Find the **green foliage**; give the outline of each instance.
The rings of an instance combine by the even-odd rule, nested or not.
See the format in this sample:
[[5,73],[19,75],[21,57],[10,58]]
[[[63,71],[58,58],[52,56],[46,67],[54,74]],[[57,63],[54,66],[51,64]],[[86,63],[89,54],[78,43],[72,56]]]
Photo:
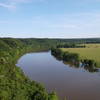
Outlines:
[[[52,48],[51,50],[51,54],[58,58],[59,59],[64,61],[65,64],[67,61],[67,65],[68,63],[74,65],[75,67],[79,67],[80,63],[81,63],[84,68],[85,69],[89,71],[90,72],[96,72],[99,70],[95,67],[97,66],[95,60],[89,59],[80,59],[80,55],[79,54],[75,52],[71,52],[70,50],[73,49],[74,51],[74,48],[66,48],[66,51],[65,50],[64,52],[65,48],[61,49],[63,48],[59,49],[61,48]],[[70,49],[69,52],[67,49]],[[78,50],[77,52],[79,52]]]
[[9,45],[4,42],[5,41],[0,40],[0,51],[5,50],[5,51],[10,49]]
[[[18,58],[22,55],[27,52],[37,52],[39,51],[50,50],[53,46],[52,53],[53,54],[57,56],[61,59],[68,60],[68,59],[73,61],[73,59],[76,60],[78,60],[78,55],[75,53],[70,53],[66,52],[66,53],[63,52],[59,49],[53,49],[56,47],[62,45],[66,46],[70,45],[69,43],[71,43],[71,46],[72,47],[76,46],[72,43],[100,43],[100,39],[36,39],[32,38],[28,39],[22,39],[4,38],[0,38],[0,100],[58,100],[58,98],[56,94],[54,93],[48,94],[44,87],[41,84],[34,81],[29,80],[24,74],[21,70],[21,69],[15,66],[15,64]],[[88,62],[92,65],[93,63],[90,61]]]
[[18,58],[23,54],[27,52],[35,52],[45,50],[49,50],[51,47],[51,43],[47,41],[49,40],[44,40],[26,39],[17,39],[7,38],[3,38],[1,39],[0,40],[0,100],[49,100],[55,100],[51,98],[50,97],[50,96],[45,89],[41,84],[34,81],[29,80],[24,74],[20,68],[15,66],[15,64]]
[[61,43],[57,45],[57,48],[85,48],[85,45],[73,43]]
[[49,96],[48,100],[58,100],[58,98],[55,92],[51,92],[53,93],[49,94]]
[[80,61],[81,60],[87,59],[92,60],[96,63],[96,67],[100,67],[100,44],[96,45],[98,44],[86,44],[86,48],[62,48],[60,49],[64,52],[76,53],[79,54]]
[[76,62],[77,61],[78,63],[79,59],[79,55],[76,53],[63,52],[61,49],[57,48],[52,48],[51,51],[52,54],[57,57],[61,59],[62,60],[67,61]]

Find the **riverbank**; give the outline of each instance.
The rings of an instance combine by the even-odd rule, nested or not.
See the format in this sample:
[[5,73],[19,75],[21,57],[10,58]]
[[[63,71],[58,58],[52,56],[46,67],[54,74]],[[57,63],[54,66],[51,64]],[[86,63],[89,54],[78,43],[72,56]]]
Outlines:
[[[31,39],[22,39],[4,38],[0,38],[0,91],[0,100],[33,100],[58,100],[58,98],[55,93],[53,93],[49,94],[46,90],[41,84],[34,81],[29,80],[24,74],[21,69],[15,66],[16,62],[20,56],[21,57],[24,54],[28,52],[35,52],[39,51],[50,50],[51,47],[55,47],[59,44],[66,44],[66,42],[71,42],[79,43],[80,40],[80,43],[82,39],[67,39],[35,39],[29,38]],[[83,39],[83,42],[94,42],[98,40],[99,43],[99,40],[89,39]],[[67,53],[71,56],[70,60],[72,60],[73,56],[75,59],[73,60],[76,60],[78,56],[75,54]],[[66,54],[65,59],[67,56]],[[62,55],[61,57],[63,57]]]
[[36,52],[41,51],[48,50],[48,48],[44,46],[39,47],[41,46],[38,43],[35,47],[31,45],[27,45],[27,44],[25,41],[24,43],[16,39],[3,39],[3,40],[0,44],[3,44],[3,46],[1,46],[0,51],[0,100],[58,100],[58,98],[56,94],[57,93],[51,92],[53,93],[48,93],[46,89],[45,89],[43,85],[41,85],[41,84],[31,80],[27,77],[25,76],[23,72],[20,68],[15,66],[16,63],[20,56],[21,56],[27,52]]
[[[71,64],[77,67],[81,67],[79,66],[83,67],[82,66],[87,70],[90,72],[94,72],[99,70],[96,68],[97,66],[95,61],[90,59],[80,59],[80,55],[79,54],[75,52],[71,52],[66,50],[67,51],[64,51],[66,49],[64,48],[64,50],[63,49],[63,48],[52,48],[51,53],[53,55],[59,59],[59,60],[63,60],[64,63]],[[75,49],[73,48],[66,48],[67,49]]]
[[95,61],[96,65],[96,67],[100,68],[100,52],[99,54],[100,50],[100,46],[99,48],[93,48],[95,47],[91,48],[93,47],[89,48],[62,48],[60,49],[64,52],[76,53],[79,54],[79,59],[82,60],[86,59],[93,60]]
[[98,100],[98,98],[100,98],[99,92],[100,94],[100,89],[98,88],[100,83],[100,75],[99,77],[100,72],[96,72],[92,73],[87,71],[84,67],[77,67],[72,65],[72,66],[68,64],[64,64],[63,61],[60,61],[53,56],[50,51],[49,52],[45,52],[31,53],[27,53],[21,57],[20,58],[17,63],[18,66],[24,71],[25,75],[29,77],[32,80],[36,80],[38,82],[43,83],[46,87],[46,88],[49,92],[53,90],[58,94],[59,98],[62,98],[59,100],[68,100],[64,98],[67,98],[71,100]]

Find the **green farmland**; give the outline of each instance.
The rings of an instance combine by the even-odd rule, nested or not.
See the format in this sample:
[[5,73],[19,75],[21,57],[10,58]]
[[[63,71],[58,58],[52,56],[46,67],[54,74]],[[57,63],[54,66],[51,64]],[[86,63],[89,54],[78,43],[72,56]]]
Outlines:
[[99,68],[100,66],[100,44],[85,44],[86,48],[61,48],[62,51],[63,49],[64,53],[66,51],[74,53],[78,53],[80,57],[80,59],[87,59],[94,60]]

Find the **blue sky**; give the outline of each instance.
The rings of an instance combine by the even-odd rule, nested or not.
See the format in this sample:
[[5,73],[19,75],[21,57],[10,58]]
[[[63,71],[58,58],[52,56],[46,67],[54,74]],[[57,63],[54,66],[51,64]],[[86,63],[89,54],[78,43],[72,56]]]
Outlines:
[[20,38],[25,37],[29,37],[48,38],[79,38],[96,37],[100,37],[100,0],[0,0],[0,37],[20,37]]

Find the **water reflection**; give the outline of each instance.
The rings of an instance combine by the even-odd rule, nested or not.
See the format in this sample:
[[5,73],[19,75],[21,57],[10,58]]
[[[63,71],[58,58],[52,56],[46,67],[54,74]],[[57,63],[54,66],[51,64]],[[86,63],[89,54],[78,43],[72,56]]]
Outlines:
[[[92,73],[95,72],[100,72],[100,68],[96,68],[95,66],[88,66],[90,65],[83,63],[85,62],[69,62],[63,61],[63,63],[70,66],[70,67],[77,68],[83,68],[87,71]],[[61,61],[63,60],[58,57],[53,56],[58,60]]]
[[21,68],[28,77],[32,80],[34,80],[43,84],[45,84],[44,85],[48,91],[54,91],[58,94],[61,99],[59,100],[65,100],[62,98],[68,98],[68,100],[99,100],[100,96],[100,73],[91,73],[87,71],[87,70],[82,67],[84,66],[75,66],[71,63],[69,63],[71,66],[64,64],[66,62],[56,60],[50,53],[51,52],[42,52],[40,53],[30,53],[23,56],[18,60],[17,66],[21,67]]

